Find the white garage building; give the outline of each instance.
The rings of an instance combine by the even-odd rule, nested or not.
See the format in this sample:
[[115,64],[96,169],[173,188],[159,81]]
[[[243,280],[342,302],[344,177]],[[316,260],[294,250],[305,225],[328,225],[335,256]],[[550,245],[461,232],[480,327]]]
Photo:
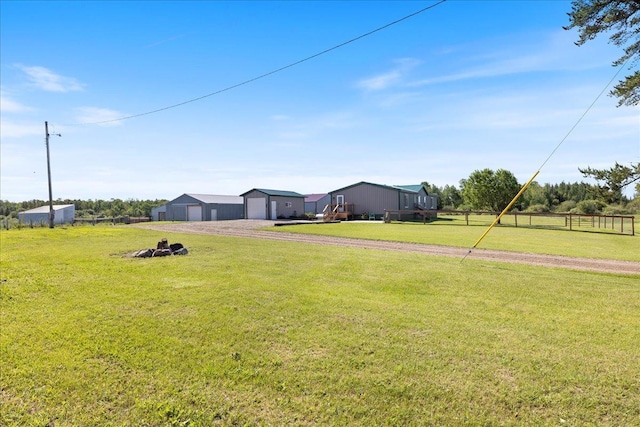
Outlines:
[[304,204],[305,196],[296,192],[279,190],[261,189],[255,188],[240,195],[244,198],[245,219],[257,219],[270,220],[296,218],[304,216]]
[[[39,225],[49,224],[49,217],[50,207],[47,205],[18,213],[18,217],[20,222],[24,224]],[[54,217],[54,224],[60,225],[61,224],[72,224],[75,219],[75,205],[71,204],[65,205],[53,205]]]

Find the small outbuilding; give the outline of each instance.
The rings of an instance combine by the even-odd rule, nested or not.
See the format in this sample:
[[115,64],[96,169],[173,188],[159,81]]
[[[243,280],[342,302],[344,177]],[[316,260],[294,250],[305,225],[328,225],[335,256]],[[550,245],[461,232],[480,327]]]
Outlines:
[[322,213],[325,207],[329,204],[331,200],[329,194],[325,193],[320,194],[309,194],[305,195],[305,204],[304,213],[310,213],[317,214]]
[[162,220],[171,221],[213,221],[242,219],[244,211],[244,200],[241,196],[223,195],[195,194],[188,194],[186,193],[152,210],[152,219],[162,221]]
[[[24,224],[39,225],[49,224],[49,219],[50,207],[47,205],[18,213],[18,217],[20,222]],[[53,205],[54,220],[54,224],[60,225],[63,224],[72,224],[75,219],[75,204],[68,204],[66,205]]]
[[300,217],[304,214],[305,206],[305,196],[301,194],[291,191],[260,189],[255,188],[246,192],[241,195],[244,199],[245,218],[250,219],[266,219],[270,220],[294,218]]

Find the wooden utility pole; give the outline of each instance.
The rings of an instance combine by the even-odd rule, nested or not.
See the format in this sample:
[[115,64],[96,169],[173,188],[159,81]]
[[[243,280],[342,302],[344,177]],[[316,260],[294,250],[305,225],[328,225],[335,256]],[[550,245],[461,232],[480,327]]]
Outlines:
[[53,207],[52,194],[52,190],[51,173],[50,164],[49,143],[49,139],[50,135],[48,129],[48,123],[49,122],[45,121],[45,136],[47,155],[47,160],[48,182],[49,204],[49,228],[54,228],[54,217],[55,215]]

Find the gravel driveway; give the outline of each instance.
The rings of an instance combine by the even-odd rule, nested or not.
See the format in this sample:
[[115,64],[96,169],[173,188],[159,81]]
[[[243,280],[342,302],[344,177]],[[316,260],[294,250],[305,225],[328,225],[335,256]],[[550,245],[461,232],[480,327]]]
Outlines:
[[231,221],[181,222],[160,224],[154,223],[141,223],[135,225],[143,228],[166,232],[203,234],[302,242],[312,244],[408,252],[431,255],[455,257],[461,259],[468,254],[467,259],[473,259],[494,261],[591,271],[627,274],[640,274],[640,262],[570,257],[525,253],[480,249],[475,249],[469,253],[469,249],[465,248],[385,241],[297,234],[298,233],[274,232],[261,230],[257,228],[280,226],[292,223],[288,221],[239,220]]

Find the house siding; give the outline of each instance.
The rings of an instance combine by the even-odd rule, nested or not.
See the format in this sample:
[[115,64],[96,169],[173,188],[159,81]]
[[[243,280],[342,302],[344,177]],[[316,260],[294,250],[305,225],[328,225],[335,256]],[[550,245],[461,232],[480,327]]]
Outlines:
[[[419,208],[426,209],[435,209],[437,202],[437,196],[430,196],[422,185],[400,186],[388,186],[365,182],[362,182],[330,192],[331,204],[337,204],[337,196],[343,195],[345,203],[352,205],[353,213],[355,219],[359,218],[365,213],[374,213],[378,218],[383,215],[385,210],[402,211],[412,211]],[[403,217],[413,217],[414,213],[408,213],[400,216]]]
[[330,193],[331,197],[331,203],[336,205],[337,201],[336,196],[340,195],[344,195],[346,203],[354,205],[354,213],[355,217],[359,217],[364,213],[372,213],[381,216],[385,209],[399,210],[399,203],[398,190],[387,188],[366,183],[362,183],[357,185],[340,190],[335,191]]
[[[271,196],[270,201],[276,201],[276,210],[277,218],[287,218],[301,216],[304,214],[304,198],[295,198],[279,196]],[[288,202],[292,206],[286,207]],[[276,219],[275,217],[270,219]]]

